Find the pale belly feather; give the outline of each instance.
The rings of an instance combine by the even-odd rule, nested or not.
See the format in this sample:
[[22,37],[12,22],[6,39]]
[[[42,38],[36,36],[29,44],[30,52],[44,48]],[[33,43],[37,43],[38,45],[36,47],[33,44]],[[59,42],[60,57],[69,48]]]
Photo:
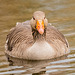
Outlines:
[[25,52],[27,56],[27,59],[35,59],[33,60],[37,59],[36,60],[44,59],[48,59],[52,58],[55,54],[55,52],[51,45],[49,44],[45,41],[41,42],[38,42],[40,43],[36,42],[32,45],[34,46],[32,46],[26,50],[28,52]]

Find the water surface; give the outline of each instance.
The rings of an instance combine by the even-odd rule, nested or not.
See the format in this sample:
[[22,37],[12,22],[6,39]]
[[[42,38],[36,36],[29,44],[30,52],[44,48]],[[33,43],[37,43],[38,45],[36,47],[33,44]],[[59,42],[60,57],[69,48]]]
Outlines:
[[[26,75],[24,74],[33,75],[42,75],[40,74],[47,75],[75,75],[75,0],[33,0],[35,1],[31,0],[0,0],[0,75]],[[17,21],[18,22],[22,22],[26,20],[30,20],[32,16],[32,13],[37,10],[41,10],[45,12],[46,14],[47,19],[48,17],[49,23],[50,23],[61,31],[68,40],[70,47],[71,52],[70,53],[67,57],[65,56],[57,59],[42,61],[28,61],[16,59],[9,57],[9,59],[7,55],[7,58],[4,52],[5,50],[4,46],[6,37],[6,36],[9,32],[10,28],[14,27]]]

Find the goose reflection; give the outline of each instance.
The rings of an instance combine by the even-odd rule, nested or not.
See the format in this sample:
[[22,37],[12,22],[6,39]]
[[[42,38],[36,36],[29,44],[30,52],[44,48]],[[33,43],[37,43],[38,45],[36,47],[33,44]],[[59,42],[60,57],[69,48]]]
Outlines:
[[[58,65],[61,65],[60,61],[59,63],[52,63],[60,60],[63,60],[69,57],[65,56],[62,57],[49,60],[41,60],[39,61],[35,60],[37,61],[31,60],[27,60],[14,58],[9,56],[9,55],[6,54],[7,59],[9,63],[9,66],[17,66],[21,68],[15,68],[15,70],[22,70],[23,72],[21,73],[26,74],[38,75],[45,74],[49,71],[47,70],[51,71],[49,70],[59,69],[54,66],[57,66],[58,68]],[[65,63],[67,62],[61,64],[63,65],[68,63]],[[55,75],[59,73],[60,72],[56,72],[57,73],[53,75]],[[51,68],[52,65],[54,68]],[[55,72],[52,72],[52,74],[55,73]],[[47,68],[50,67],[50,69]],[[60,68],[62,68],[61,66]],[[13,73],[13,75],[14,75],[14,74]]]

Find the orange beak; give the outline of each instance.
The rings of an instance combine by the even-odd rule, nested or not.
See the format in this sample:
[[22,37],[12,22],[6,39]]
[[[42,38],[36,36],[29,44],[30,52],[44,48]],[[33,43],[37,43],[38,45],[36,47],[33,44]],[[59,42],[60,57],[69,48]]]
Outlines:
[[38,20],[37,23],[36,28],[40,34],[43,34],[44,32],[44,22],[42,20]]

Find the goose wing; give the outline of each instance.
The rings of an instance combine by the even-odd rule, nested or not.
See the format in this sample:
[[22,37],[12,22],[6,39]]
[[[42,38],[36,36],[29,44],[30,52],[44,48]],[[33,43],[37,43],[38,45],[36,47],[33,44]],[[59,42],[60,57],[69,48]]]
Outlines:
[[6,41],[7,39],[6,45],[7,43],[7,50],[11,51],[16,44],[23,41],[24,42],[27,44],[31,42],[32,42],[32,37],[31,28],[29,22],[28,20],[28,22],[18,23],[17,23],[16,27],[15,27],[11,29],[9,34],[7,36]]
[[[65,47],[69,47],[69,45],[66,39],[62,33],[58,31],[59,30],[54,27],[55,26],[48,25],[47,30],[47,34],[46,34],[48,42],[53,43],[58,42],[56,43],[60,44],[59,40],[60,41],[64,44],[67,46]],[[57,40],[59,41],[56,41]],[[55,45],[55,44],[54,43],[54,45]]]

